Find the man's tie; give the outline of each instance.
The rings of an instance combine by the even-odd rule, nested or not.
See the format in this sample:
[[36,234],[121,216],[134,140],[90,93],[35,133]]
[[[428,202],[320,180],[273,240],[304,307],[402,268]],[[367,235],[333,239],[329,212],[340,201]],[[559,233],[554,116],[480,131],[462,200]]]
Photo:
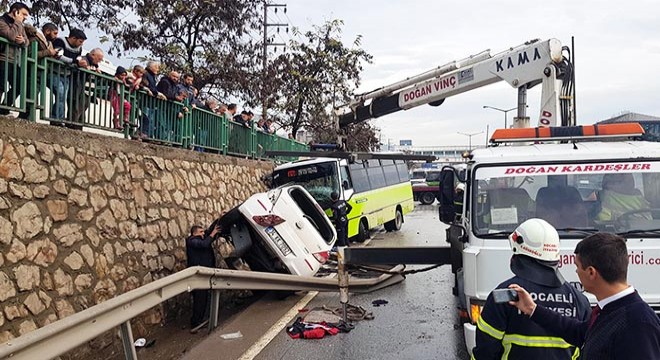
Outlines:
[[591,317],[589,323],[588,329],[591,329],[596,320],[599,315],[601,311],[601,309],[599,305],[597,304],[592,310]]

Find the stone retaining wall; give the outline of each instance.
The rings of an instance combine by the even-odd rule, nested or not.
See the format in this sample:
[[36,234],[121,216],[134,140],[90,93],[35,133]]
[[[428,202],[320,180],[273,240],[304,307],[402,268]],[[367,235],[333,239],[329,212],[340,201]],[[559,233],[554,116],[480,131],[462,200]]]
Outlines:
[[[201,153],[24,122],[11,119],[0,119],[0,343],[16,337],[181,269],[185,266],[185,238],[192,224],[207,225],[220,214],[239,204],[253,193],[265,190],[259,178],[273,169],[271,163]],[[141,326],[159,323],[165,314],[162,306],[136,319],[139,334]],[[233,250],[230,244],[220,243],[217,250],[224,257]]]

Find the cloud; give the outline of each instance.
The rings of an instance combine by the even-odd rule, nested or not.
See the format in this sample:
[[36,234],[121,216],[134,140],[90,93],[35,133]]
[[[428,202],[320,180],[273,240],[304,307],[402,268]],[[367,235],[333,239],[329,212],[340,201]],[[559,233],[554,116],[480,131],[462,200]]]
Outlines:
[[[571,36],[575,36],[576,73],[578,124],[589,124],[628,110],[653,115],[660,115],[658,101],[660,69],[660,28],[657,24],[657,6],[653,0],[603,1],[598,0],[533,2],[519,0],[442,2],[438,1],[344,1],[315,1],[313,8],[304,0],[289,0],[288,15],[294,22],[302,16],[307,20],[318,24],[325,14],[344,20],[345,41],[351,41],[358,33],[363,36],[362,47],[374,56],[374,64],[366,65],[360,90],[364,92],[396,82],[454,60],[461,59],[486,49],[496,53],[534,38],[558,38],[566,45],[570,45]],[[468,139],[456,132],[485,132],[488,126],[491,133],[494,127],[503,125],[504,117],[502,113],[482,108],[483,104],[507,109],[517,105],[517,91],[505,84],[500,83],[451,97],[440,107],[421,106],[373,120],[373,124],[381,128],[383,137],[397,143],[399,139],[412,139],[416,145],[467,145]],[[528,113],[534,126],[541,91],[537,87],[528,92]],[[508,115],[511,124],[513,112]]]

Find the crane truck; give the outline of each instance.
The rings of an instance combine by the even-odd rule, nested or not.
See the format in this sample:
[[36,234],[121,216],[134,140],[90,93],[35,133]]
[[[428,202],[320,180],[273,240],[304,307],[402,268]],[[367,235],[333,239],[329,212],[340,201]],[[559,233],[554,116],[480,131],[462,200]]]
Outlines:
[[[629,280],[640,294],[656,311],[660,313],[660,284],[653,277],[660,263],[660,143],[636,140],[643,130],[636,124],[577,126],[574,111],[573,66],[559,40],[533,40],[494,55],[489,50],[444,65],[427,72],[357,96],[338,117],[337,126],[340,130],[351,124],[426,104],[437,106],[449,98],[502,80],[518,90],[518,113],[512,129],[496,130],[488,148],[472,150],[466,157],[466,165],[459,170],[454,167],[443,167],[440,182],[439,217],[447,226],[445,237],[450,247],[425,248],[421,251],[413,248],[345,248],[343,257],[348,264],[406,263],[411,264],[449,264],[454,275],[453,293],[457,296],[467,350],[472,352],[480,312],[490,291],[512,274],[508,267],[511,254],[508,236],[520,223],[531,217],[543,218],[557,228],[561,238],[561,272],[565,278],[580,289],[580,285],[574,270],[574,249],[579,240],[597,231],[615,232],[627,238],[630,263]],[[605,212],[603,200],[613,176],[625,176],[641,208]],[[537,127],[531,128],[526,112],[526,90],[540,84],[542,88],[540,107],[537,118]],[[458,183],[463,197],[456,202]],[[587,293],[592,305],[596,299]]]

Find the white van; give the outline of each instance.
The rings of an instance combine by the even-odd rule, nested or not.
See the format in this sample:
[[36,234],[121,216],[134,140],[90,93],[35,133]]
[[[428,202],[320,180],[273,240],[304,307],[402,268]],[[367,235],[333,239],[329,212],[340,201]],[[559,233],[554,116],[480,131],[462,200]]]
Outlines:
[[234,255],[243,258],[250,266],[252,270],[293,274],[303,276],[314,276],[329,257],[329,253],[336,240],[336,231],[329,219],[315,200],[301,185],[290,185],[276,188],[267,192],[254,194],[245,201],[218,220],[223,226],[225,234],[230,236],[236,250]]

